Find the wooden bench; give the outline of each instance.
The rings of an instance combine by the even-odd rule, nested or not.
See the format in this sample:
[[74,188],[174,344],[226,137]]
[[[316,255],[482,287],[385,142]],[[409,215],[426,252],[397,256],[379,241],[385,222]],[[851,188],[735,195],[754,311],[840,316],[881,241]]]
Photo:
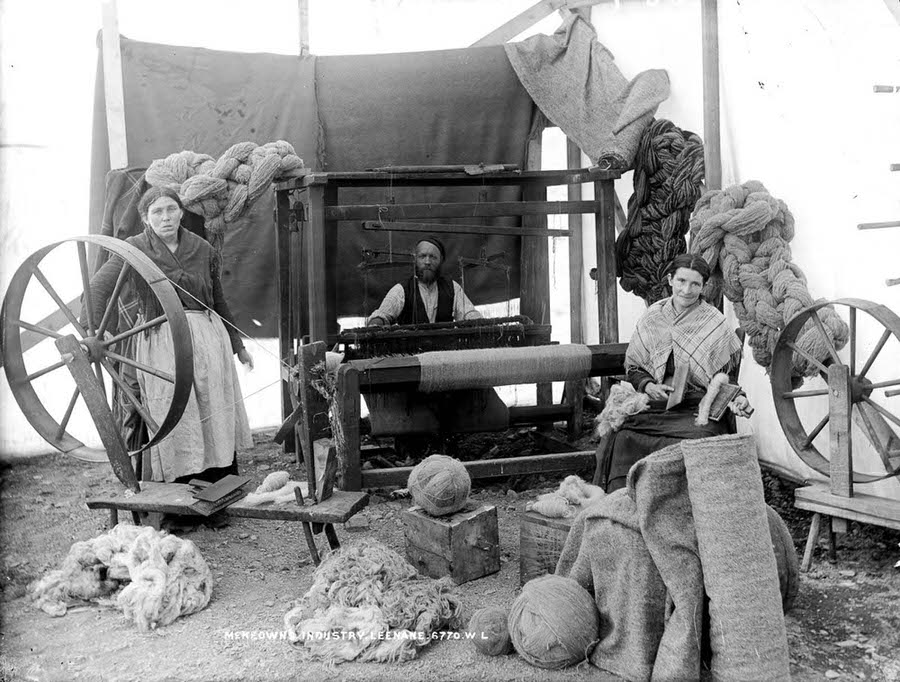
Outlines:
[[[320,559],[313,535],[324,531],[331,549],[336,549],[340,546],[334,527],[334,523],[344,523],[368,504],[368,494],[361,492],[334,491],[331,497],[316,504],[289,504],[249,506],[243,498],[220,511],[227,516],[301,522],[309,550],[315,564],[319,565]],[[111,527],[118,524],[118,510],[128,510],[136,514],[153,512],[195,516],[199,520],[205,518],[190,507],[194,501],[192,488],[186,484],[151,482],[141,482],[141,492],[129,495],[122,493],[117,495],[91,498],[85,501],[89,509],[109,509],[109,522]],[[306,497],[302,494],[305,483],[298,499]]]

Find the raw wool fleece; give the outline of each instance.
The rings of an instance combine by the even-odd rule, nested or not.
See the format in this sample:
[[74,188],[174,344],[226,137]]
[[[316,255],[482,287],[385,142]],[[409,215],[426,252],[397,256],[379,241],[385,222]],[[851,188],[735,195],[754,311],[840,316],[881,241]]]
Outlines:
[[647,410],[649,406],[649,396],[643,393],[638,393],[629,382],[621,382],[611,386],[608,398],[602,411],[595,419],[595,427],[593,438],[598,440],[609,434],[618,430],[624,422],[627,417],[638,413]]
[[59,569],[52,571],[31,586],[29,591],[36,607],[53,616],[63,616],[72,600],[89,600],[107,606],[118,606],[141,632],[169,624],[179,617],[200,611],[208,604],[212,592],[213,582],[208,566],[194,543],[148,527],[118,525],[106,533],[91,540],[74,543]]
[[[328,556],[315,571],[312,585],[296,607],[286,613],[284,619],[289,641],[309,657],[332,663],[351,661],[401,662],[415,658],[418,648],[430,642],[432,633],[438,630],[458,627],[461,606],[450,578],[435,580],[418,576],[416,569],[398,554],[376,542],[363,541],[339,549]],[[348,633],[337,637],[326,633]]]
[[257,506],[268,503],[278,504],[295,503],[297,498],[294,489],[302,486],[302,482],[291,481],[288,471],[277,471],[269,474],[254,492],[248,494],[243,501],[244,506]]
[[572,518],[587,505],[603,497],[605,493],[601,487],[589,484],[576,475],[569,475],[561,483],[557,491],[540,495],[537,500],[526,504],[526,511],[533,511],[547,517],[554,518]]

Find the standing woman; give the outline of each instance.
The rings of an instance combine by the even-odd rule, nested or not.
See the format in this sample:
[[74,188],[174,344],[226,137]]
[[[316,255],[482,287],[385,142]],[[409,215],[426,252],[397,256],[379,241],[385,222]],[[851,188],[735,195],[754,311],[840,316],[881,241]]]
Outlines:
[[[149,451],[152,481],[187,482],[193,478],[214,481],[237,471],[237,450],[253,447],[249,426],[232,354],[252,369],[254,361],[239,337],[223,293],[216,255],[210,243],[180,226],[184,210],[177,193],[167,188],[152,187],[143,194],[137,208],[145,228],[144,232],[125,240],[149,257],[173,283],[185,310],[193,341],[193,388],[181,420],[167,437]],[[137,361],[174,375],[175,353],[167,322],[137,335],[133,353]],[[143,401],[156,421],[162,422],[172,398],[173,384],[137,369],[138,382]],[[101,267],[91,281],[95,319],[104,311],[124,262],[115,256]],[[139,323],[162,314],[159,305],[146,286],[138,281]]]
[[[742,347],[737,335],[728,325],[724,315],[702,298],[701,291],[710,275],[710,267],[702,257],[683,253],[673,260],[666,272],[673,296],[653,303],[639,320],[626,352],[625,365],[627,379],[637,391],[650,397],[649,409],[627,417],[619,430],[602,440],[598,452],[598,469],[595,483],[605,480],[607,492],[623,487],[629,470],[634,463],[653,452],[681,440],[716,436],[735,431],[733,416],[726,412],[722,419],[701,426],[694,423],[698,407],[716,373],[729,373],[731,382],[736,382]],[[666,409],[676,365],[688,367],[687,381],[682,402],[670,409]],[[736,415],[746,417],[752,412],[747,397],[741,392],[732,403]]]

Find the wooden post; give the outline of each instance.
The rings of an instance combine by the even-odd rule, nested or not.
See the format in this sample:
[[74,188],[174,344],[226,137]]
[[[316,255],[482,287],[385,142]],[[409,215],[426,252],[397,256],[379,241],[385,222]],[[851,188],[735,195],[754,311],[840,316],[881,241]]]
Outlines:
[[707,189],[721,189],[722,182],[720,135],[720,109],[717,0],[701,0],[703,77],[705,176]]
[[[570,342],[579,344],[583,342],[582,297],[583,255],[582,232],[582,214],[569,214],[568,221],[569,290],[570,298],[569,310],[570,318]],[[568,423],[567,435],[572,441],[580,436],[583,410],[584,380],[568,381],[565,387],[567,401],[572,405],[573,411]],[[581,150],[571,139],[567,139],[567,168],[576,169],[581,167]],[[582,188],[580,184],[570,184],[567,188],[567,198],[571,201],[580,201],[582,197]]]
[[125,168],[128,164],[124,96],[121,55],[116,0],[104,0],[102,6],[102,44],[105,106],[111,169]]
[[317,498],[316,479],[313,442],[323,436],[328,426],[327,403],[324,398],[310,383],[311,371],[314,366],[325,361],[325,342],[316,342],[299,346],[297,356],[297,368],[299,375],[297,390],[297,398],[301,407],[301,416],[296,425],[296,435],[300,443],[298,450],[298,463],[301,450],[307,475],[309,497]]
[[299,42],[299,53],[301,57],[309,54],[309,0],[298,0]]
[[[293,328],[292,313],[294,304],[289,294],[291,290],[291,260],[290,245],[291,241],[290,218],[290,202],[289,191],[276,191],[275,220],[275,258],[278,270],[276,278],[276,292],[278,317],[279,357],[282,363],[292,361],[293,348],[292,333]],[[292,413],[291,387],[289,381],[282,381],[282,422]],[[295,445],[292,429],[284,441],[283,449],[285,453],[294,452]]]
[[[849,366],[834,364],[828,367],[828,382],[830,413],[829,424],[830,488],[833,495],[844,497],[853,497],[853,485],[852,478],[853,466],[851,432],[851,396]],[[833,517],[831,527],[834,532],[847,532],[847,520]]]
[[594,183],[595,198],[601,202],[601,209],[595,216],[596,257],[597,261],[599,344],[618,342],[617,284],[615,254],[615,193],[613,180],[602,180]]
[[312,185],[308,188],[307,221],[304,227],[307,238],[304,244],[306,267],[306,291],[309,314],[309,330],[310,341],[326,341],[329,329],[328,316],[328,295],[326,259],[326,240],[324,214],[325,198],[325,188],[321,185]]
[[349,364],[342,364],[337,371],[332,409],[334,414],[334,439],[337,453],[340,488],[345,491],[360,491],[362,482],[361,467],[361,451],[359,433],[360,407],[360,382],[358,369]]

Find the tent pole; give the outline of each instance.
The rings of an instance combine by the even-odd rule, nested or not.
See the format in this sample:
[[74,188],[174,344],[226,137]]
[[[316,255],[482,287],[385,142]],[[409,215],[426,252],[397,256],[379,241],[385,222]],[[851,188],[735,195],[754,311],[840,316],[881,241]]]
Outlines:
[[299,54],[302,56],[309,54],[309,0],[298,0],[299,38]]
[[718,23],[717,0],[701,0],[702,39],[703,89],[704,106],[703,110],[705,162],[705,178],[707,191],[721,189],[722,183],[720,136],[719,52],[718,45]]
[[128,163],[125,112],[120,39],[118,25],[117,0],[104,0],[102,4],[102,45],[105,105],[111,169],[126,168]]

